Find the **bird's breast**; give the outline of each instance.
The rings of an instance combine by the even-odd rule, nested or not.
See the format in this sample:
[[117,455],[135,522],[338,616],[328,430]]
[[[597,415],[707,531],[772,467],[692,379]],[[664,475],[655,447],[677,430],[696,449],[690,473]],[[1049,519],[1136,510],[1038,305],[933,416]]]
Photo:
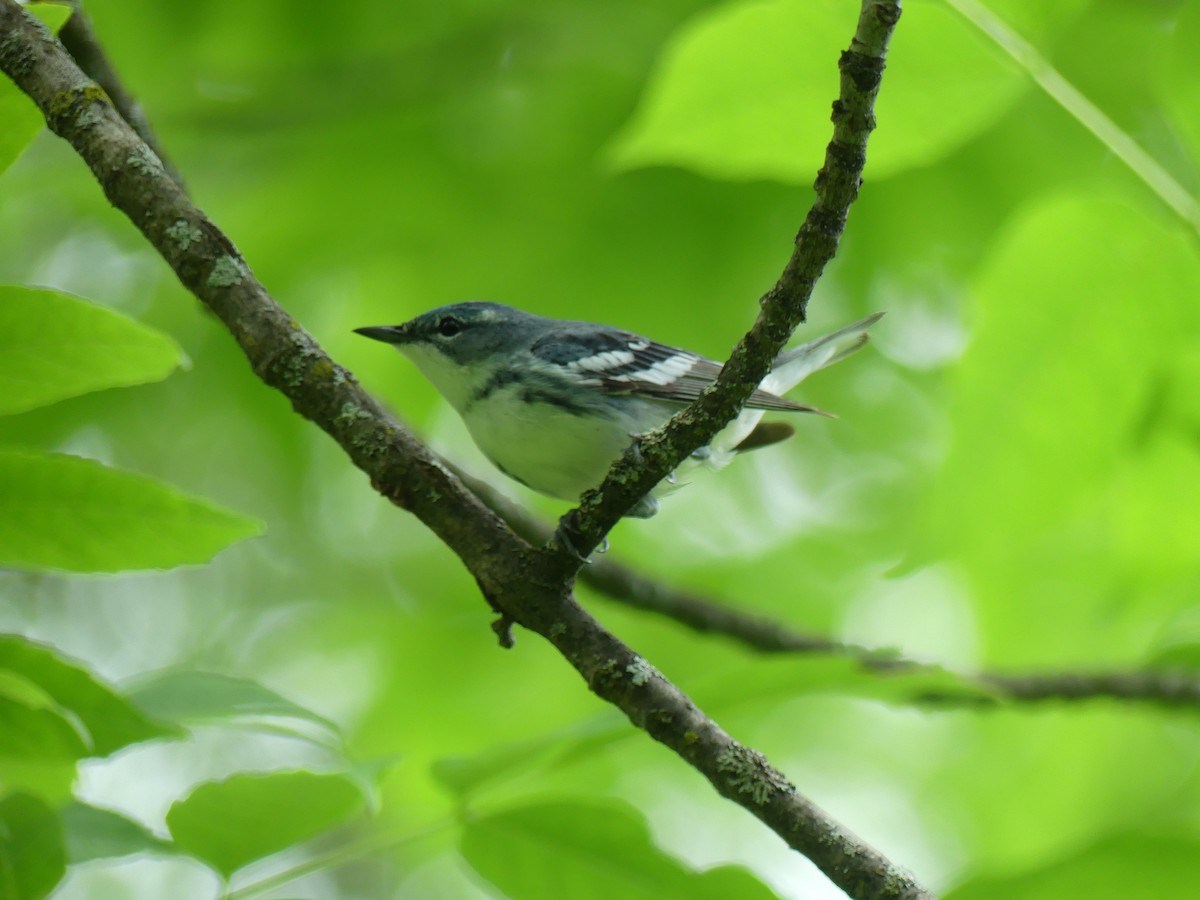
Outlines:
[[616,407],[600,398],[591,398],[585,393],[556,391],[534,385],[514,382],[497,387],[461,412],[469,431],[482,452],[505,474],[541,493],[565,500],[576,500],[583,491],[600,483],[608,469],[631,443],[631,435],[657,427],[669,417],[667,409],[659,412],[636,401]]

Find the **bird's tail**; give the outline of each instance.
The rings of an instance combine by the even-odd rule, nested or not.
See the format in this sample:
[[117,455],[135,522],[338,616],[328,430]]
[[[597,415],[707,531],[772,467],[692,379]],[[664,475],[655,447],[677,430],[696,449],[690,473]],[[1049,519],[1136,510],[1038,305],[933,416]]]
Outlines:
[[[845,358],[863,346],[868,340],[867,329],[883,316],[881,312],[862,319],[839,330],[784,351],[776,359],[775,366],[761,384],[762,389],[781,397],[810,374]],[[737,452],[773,443],[787,436],[783,431],[756,436],[755,432],[764,412],[760,409],[745,408],[739,416],[717,435],[707,449],[704,461],[711,468],[720,468],[727,464]]]
[[851,324],[832,333],[781,352],[775,361],[772,370],[761,384],[761,388],[777,395],[785,394],[814,372],[840,361],[864,346],[868,339],[867,329],[881,318],[885,313],[879,312]]

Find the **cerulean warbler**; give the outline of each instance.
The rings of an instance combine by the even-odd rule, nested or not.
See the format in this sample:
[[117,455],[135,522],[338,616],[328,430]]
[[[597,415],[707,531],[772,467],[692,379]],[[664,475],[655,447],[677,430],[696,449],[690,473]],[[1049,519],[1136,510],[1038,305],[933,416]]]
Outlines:
[[[714,381],[722,366],[715,361],[606,325],[545,318],[493,302],[461,302],[433,309],[401,325],[358,328],[356,333],[391,344],[408,357],[461,416],[478,447],[504,474],[538,492],[571,502],[598,483],[634,438],[660,426]],[[718,468],[728,463],[736,453],[781,441],[795,432],[790,424],[760,421],[765,411],[822,412],[780,396],[813,372],[846,357],[867,342],[866,329],[881,317],[881,312],[782,353],[738,416],[690,461]],[[650,517],[659,509],[655,495],[668,487],[662,483],[629,512],[629,516]]]

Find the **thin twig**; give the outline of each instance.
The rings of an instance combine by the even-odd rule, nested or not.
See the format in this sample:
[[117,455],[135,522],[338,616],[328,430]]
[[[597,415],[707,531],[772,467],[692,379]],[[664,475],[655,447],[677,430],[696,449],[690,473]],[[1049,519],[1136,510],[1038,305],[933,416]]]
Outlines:
[[[753,649],[766,652],[845,652],[848,645],[824,637],[803,635],[774,620],[740,612],[709,598],[672,588],[661,582],[641,574],[609,557],[594,555],[578,574],[578,581],[617,602],[676,621],[698,632],[717,634],[731,638]],[[450,463],[446,463],[463,483],[519,535],[532,544],[544,543],[553,536],[554,528],[533,515],[486,482]],[[859,648],[867,655],[879,655],[865,648]]]
[[986,673],[978,679],[1007,699],[1026,702],[1062,702],[1101,699],[1147,702],[1168,707],[1195,708],[1200,705],[1200,682],[1192,671],[1129,670],[1100,672],[1069,672],[1034,674],[1008,674]]
[[851,205],[857,197],[866,160],[866,142],[875,125],[874,104],[881,82],[889,40],[900,15],[900,0],[864,0],[852,44],[839,58],[840,94],[833,104],[834,133],[815,183],[815,199],[796,237],[794,250],[775,286],[760,300],[760,313],[751,329],[736,346],[715,382],[692,404],[678,413],[662,428],[643,436],[613,465],[602,484],[584,494],[580,506],[564,515],[559,527],[569,534],[576,553],[569,553],[558,545],[549,545],[563,574],[576,572],[580,556],[588,556],[623,515],[695,450],[705,445],[735,417],[769,371],[774,360],[804,318],[813,287],[836,252]]
[[[706,596],[674,588],[625,566],[611,557],[592,557],[591,563],[580,570],[579,581],[617,603],[667,618],[699,633],[723,636],[751,650],[769,654],[818,654],[852,659],[864,670],[884,676],[907,673],[930,667],[928,663],[905,657],[893,649],[869,647],[795,629],[770,617],[748,613]],[[1081,672],[1005,673],[955,673],[965,686],[979,688],[979,692],[927,692],[921,700],[939,705],[1000,706],[1009,703],[1079,702],[1093,700],[1114,700],[1155,704],[1170,708],[1194,708],[1200,706],[1200,678],[1191,670],[1129,669]],[[463,482],[522,538],[534,544],[549,540],[554,529],[483,481],[448,463]]]

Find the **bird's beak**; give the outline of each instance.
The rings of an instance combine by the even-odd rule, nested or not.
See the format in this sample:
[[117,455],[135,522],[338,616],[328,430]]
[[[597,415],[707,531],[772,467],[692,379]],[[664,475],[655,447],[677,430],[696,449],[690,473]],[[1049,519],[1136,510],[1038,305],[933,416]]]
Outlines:
[[394,326],[376,326],[356,328],[355,332],[371,339],[387,343],[396,344],[406,343],[409,339],[405,325],[398,325]]

